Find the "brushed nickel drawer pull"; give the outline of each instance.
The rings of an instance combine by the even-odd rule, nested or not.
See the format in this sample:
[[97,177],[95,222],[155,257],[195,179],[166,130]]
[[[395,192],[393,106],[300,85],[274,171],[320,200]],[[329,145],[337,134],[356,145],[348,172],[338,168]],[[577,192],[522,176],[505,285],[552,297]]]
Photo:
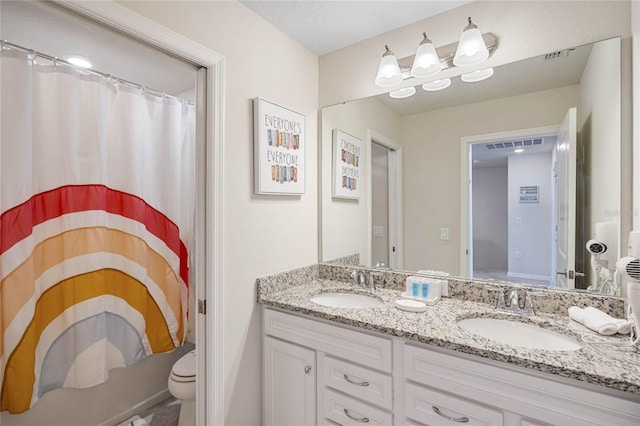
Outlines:
[[469,418],[465,417],[454,418],[446,415],[441,412],[436,406],[432,406],[433,411],[440,416],[450,421],[455,422],[464,423],[469,422]]
[[365,417],[361,417],[361,418],[354,417],[349,413],[348,409],[344,408],[343,411],[345,415],[356,422],[367,423],[370,421],[369,418]]
[[344,379],[349,383],[350,383],[354,385],[366,387],[370,385],[369,382],[365,381],[355,381],[348,376],[347,374],[343,374]]

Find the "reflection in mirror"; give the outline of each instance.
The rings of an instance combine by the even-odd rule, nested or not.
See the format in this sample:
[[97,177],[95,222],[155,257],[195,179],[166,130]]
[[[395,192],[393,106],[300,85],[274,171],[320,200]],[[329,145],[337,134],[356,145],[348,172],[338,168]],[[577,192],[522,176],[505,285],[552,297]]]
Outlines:
[[[583,289],[616,294],[615,267],[607,256],[587,250],[587,242],[594,239],[597,227],[615,254],[619,250],[620,169],[620,38],[616,38],[496,67],[492,78],[471,84],[454,77],[450,88],[432,93],[418,87],[415,96],[396,100],[386,94],[323,108],[321,120],[321,262],[347,258],[367,266],[383,265],[406,271],[439,271],[458,276],[536,284],[550,287]],[[361,140],[363,149],[360,176],[361,194],[359,199],[332,198],[332,129],[339,129]]]

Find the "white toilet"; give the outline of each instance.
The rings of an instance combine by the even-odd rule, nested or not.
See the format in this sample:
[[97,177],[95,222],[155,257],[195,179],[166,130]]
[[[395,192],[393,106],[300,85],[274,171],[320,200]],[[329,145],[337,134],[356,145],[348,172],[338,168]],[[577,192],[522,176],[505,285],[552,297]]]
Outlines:
[[168,381],[168,389],[173,396],[181,401],[181,408],[178,426],[195,426],[195,414],[196,408],[195,404],[196,392],[196,353],[194,348],[194,350],[182,356],[173,366]]

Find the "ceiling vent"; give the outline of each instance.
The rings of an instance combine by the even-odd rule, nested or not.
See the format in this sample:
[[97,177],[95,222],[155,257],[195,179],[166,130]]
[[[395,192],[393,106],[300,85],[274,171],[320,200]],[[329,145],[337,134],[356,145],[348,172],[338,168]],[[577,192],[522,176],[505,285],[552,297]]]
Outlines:
[[544,138],[536,138],[532,139],[507,141],[500,142],[487,144],[483,145],[490,150],[497,149],[514,148],[523,147],[527,147],[543,145],[544,141]]

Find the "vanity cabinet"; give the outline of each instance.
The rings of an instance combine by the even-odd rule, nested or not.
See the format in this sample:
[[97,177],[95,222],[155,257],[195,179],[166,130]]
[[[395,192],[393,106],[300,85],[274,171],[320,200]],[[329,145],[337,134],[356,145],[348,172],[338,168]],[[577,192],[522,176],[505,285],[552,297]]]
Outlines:
[[263,343],[264,389],[269,398],[265,399],[264,410],[264,424],[271,426],[294,426],[311,424],[315,423],[316,355],[314,351],[300,346],[269,337],[265,337]]
[[[269,309],[263,311],[264,345],[264,424],[282,425],[275,410],[281,410],[297,414],[297,419],[304,418],[297,408],[290,410],[291,406],[312,400],[315,405],[314,417],[307,417],[305,412],[304,420],[292,423],[297,426],[320,424],[358,425],[362,424],[386,426],[393,424],[392,342],[390,338],[380,337]],[[283,390],[283,395],[277,394],[281,391],[275,384],[280,374],[290,374],[299,378],[301,368],[306,361],[312,367],[314,386],[301,384],[301,380],[292,378],[288,389]],[[277,366],[273,360],[277,357],[282,357],[283,361],[292,364],[290,372],[288,366]],[[274,354],[274,346],[283,354]],[[289,394],[297,394],[289,400]],[[284,361],[285,357],[292,360]]]
[[404,393],[405,416],[419,424],[454,424],[443,417],[448,416],[457,420],[467,418],[466,424],[523,426],[554,425],[640,425],[640,404],[584,388],[568,384],[568,380],[550,380],[548,375],[521,372],[506,364],[479,362],[469,356],[454,356],[444,352],[425,348],[408,343],[403,347]]
[[385,425],[451,425],[458,424],[494,426],[597,425],[640,426],[640,399],[633,395],[623,395],[601,388],[546,374],[521,369],[508,364],[457,353],[399,338],[359,331],[355,328],[264,308],[263,313],[264,341],[264,424],[269,425]]

